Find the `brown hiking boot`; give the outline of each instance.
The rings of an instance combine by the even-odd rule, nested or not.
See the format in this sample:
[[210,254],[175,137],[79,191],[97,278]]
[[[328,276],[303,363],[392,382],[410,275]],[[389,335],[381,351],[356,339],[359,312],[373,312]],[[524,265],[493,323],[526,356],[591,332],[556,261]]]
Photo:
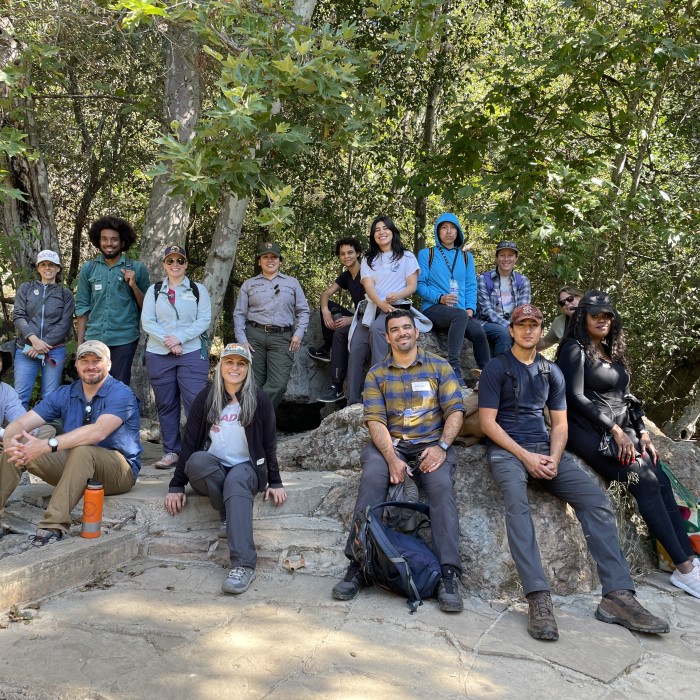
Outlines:
[[618,624],[633,631],[660,634],[670,632],[669,622],[653,615],[642,606],[636,598],[633,591],[627,590],[616,590],[604,595],[595,613],[595,617],[601,621],[612,624]]
[[559,636],[556,622],[553,611],[553,607],[551,597],[549,591],[536,591],[526,595],[529,605],[528,628],[529,635],[534,638],[543,640],[556,641]]

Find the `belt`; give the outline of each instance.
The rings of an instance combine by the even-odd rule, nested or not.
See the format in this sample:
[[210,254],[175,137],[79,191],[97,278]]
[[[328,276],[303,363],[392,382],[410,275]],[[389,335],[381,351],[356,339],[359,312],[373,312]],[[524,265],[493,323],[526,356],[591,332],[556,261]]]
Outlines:
[[284,333],[292,331],[294,327],[292,326],[279,326],[268,324],[260,324],[252,321],[248,321],[249,324],[255,327],[263,330],[267,333]]

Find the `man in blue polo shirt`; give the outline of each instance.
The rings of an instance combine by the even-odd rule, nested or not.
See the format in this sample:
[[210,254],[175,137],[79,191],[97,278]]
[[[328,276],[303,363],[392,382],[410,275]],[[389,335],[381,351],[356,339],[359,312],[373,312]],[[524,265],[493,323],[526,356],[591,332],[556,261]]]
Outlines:
[[[133,487],[140,469],[139,401],[129,388],[108,374],[111,365],[109,347],[98,341],[86,341],[78,347],[76,365],[79,380],[70,385],[64,385],[46,397],[30,411],[14,421],[6,428],[4,441],[5,449],[0,466],[0,516],[7,500],[18,485],[23,468],[56,487],[32,543],[38,547],[58,541],[69,532],[71,520],[70,512],[81,499],[88,479],[96,479],[103,484],[105,495],[125,493]],[[30,431],[58,418],[62,420],[65,432],[57,437],[42,439],[33,436]]]

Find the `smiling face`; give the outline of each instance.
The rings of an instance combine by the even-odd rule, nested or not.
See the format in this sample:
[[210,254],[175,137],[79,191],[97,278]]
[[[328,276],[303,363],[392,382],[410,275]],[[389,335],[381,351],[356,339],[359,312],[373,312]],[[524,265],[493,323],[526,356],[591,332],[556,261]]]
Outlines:
[[358,254],[354,247],[350,245],[341,245],[339,251],[339,258],[341,262],[345,268],[350,268],[354,267],[358,260]]
[[393,234],[390,228],[382,221],[378,221],[375,226],[373,233],[374,240],[382,252],[387,252],[391,250],[391,245],[393,237]]
[[170,279],[179,280],[183,279],[186,273],[188,262],[181,254],[172,253],[167,256],[163,262],[163,266],[166,274]]
[[242,357],[238,355],[227,356],[222,359],[220,369],[222,377],[228,393],[232,395],[238,392],[242,386],[248,374],[249,368],[248,362]]
[[117,258],[121,255],[122,248],[122,244],[119,232],[112,229],[102,229],[100,233],[100,243],[99,247],[105,259],[110,260]]
[[499,275],[506,276],[510,275],[517,261],[517,253],[511,249],[503,249],[497,252],[496,258]]
[[419,334],[419,332],[413,323],[411,318],[407,316],[389,319],[387,326],[387,330],[385,336],[392,350],[404,353],[410,352],[416,345]]
[[76,360],[76,369],[79,377],[84,384],[89,385],[99,384],[106,379],[112,363],[92,353],[86,353]]
[[513,338],[514,344],[525,350],[530,350],[534,348],[541,339],[542,331],[542,325],[534,319],[527,318],[509,327],[510,336]]
[[613,318],[613,314],[606,312],[601,312],[596,314],[586,314],[586,329],[589,336],[594,343],[598,343],[607,337],[610,331]]
[[58,265],[46,260],[38,263],[37,267],[41,280],[45,284],[49,284],[56,281],[56,277],[61,269]]
[[458,229],[452,222],[442,222],[438,228],[438,234],[440,241],[445,248],[452,249],[458,234]]
[[280,258],[276,255],[272,253],[266,253],[260,256],[259,261],[262,273],[265,277],[270,278],[276,276],[280,268]]

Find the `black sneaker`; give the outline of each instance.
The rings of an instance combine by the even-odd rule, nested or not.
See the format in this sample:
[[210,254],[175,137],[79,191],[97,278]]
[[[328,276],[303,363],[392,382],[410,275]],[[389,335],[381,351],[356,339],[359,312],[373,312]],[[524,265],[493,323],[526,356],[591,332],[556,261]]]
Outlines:
[[322,347],[317,348],[309,347],[308,350],[308,354],[314,359],[325,362],[330,362],[331,360],[330,352],[326,350]]
[[64,533],[60,530],[44,529],[37,529],[36,534],[30,538],[34,547],[40,547],[60,541],[63,537]]
[[458,578],[456,572],[452,572],[448,575],[442,577],[438,588],[438,601],[439,609],[446,612],[463,612],[463,601],[459,591],[459,587]]
[[363,587],[367,585],[364,574],[361,572],[359,564],[353,560],[346,571],[344,578],[333,587],[332,592],[333,597],[339,600],[351,600],[355,598]]
[[323,395],[317,399],[320,402],[329,403],[333,403],[345,398],[345,395],[342,387],[331,386],[331,388]]

